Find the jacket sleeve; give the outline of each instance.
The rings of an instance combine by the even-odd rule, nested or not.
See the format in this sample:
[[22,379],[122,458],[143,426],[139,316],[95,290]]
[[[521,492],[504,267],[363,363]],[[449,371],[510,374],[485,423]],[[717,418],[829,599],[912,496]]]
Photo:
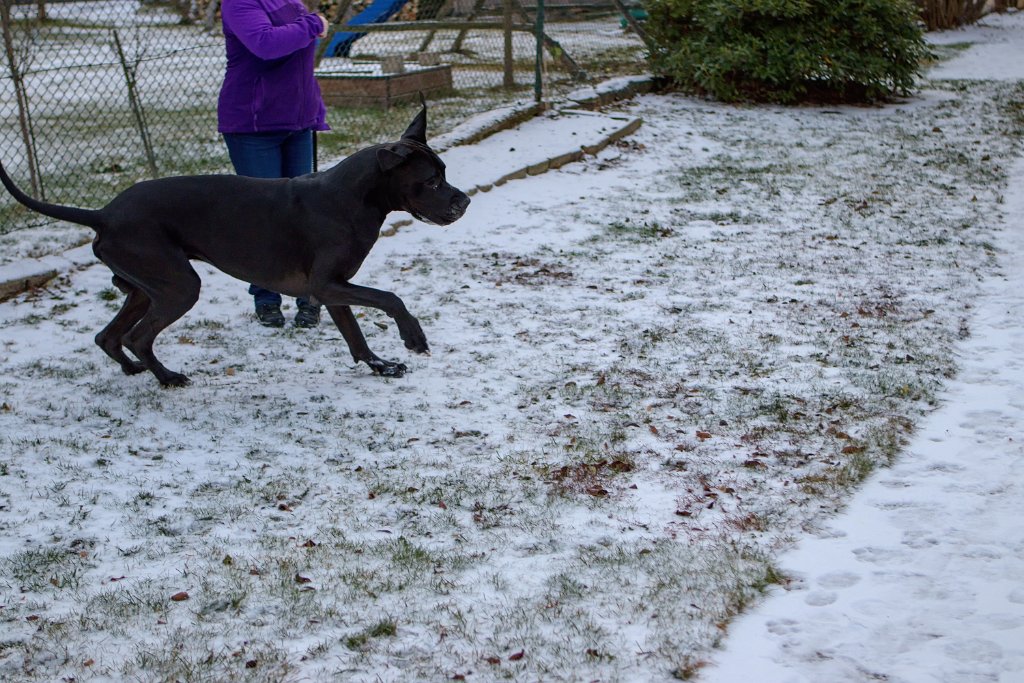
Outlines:
[[322,23],[315,14],[309,13],[298,16],[295,20],[277,27],[272,23],[266,10],[258,0],[229,0],[222,4],[222,19],[225,30],[233,33],[252,54],[261,59],[268,60],[280,58],[306,47],[317,38],[322,30]]

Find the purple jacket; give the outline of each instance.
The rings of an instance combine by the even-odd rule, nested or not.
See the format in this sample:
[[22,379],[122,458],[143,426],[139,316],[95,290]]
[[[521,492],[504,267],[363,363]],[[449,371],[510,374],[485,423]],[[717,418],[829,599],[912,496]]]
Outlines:
[[321,21],[298,0],[222,0],[222,21],[226,44],[227,67],[218,102],[218,131],[224,133],[246,133],[313,129],[326,131],[325,110],[318,84],[313,74],[317,37],[322,29]]

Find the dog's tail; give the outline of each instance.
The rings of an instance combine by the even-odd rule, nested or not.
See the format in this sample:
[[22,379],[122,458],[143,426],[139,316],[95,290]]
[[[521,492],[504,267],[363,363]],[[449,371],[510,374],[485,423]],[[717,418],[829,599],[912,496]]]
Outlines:
[[17,201],[29,208],[37,212],[55,219],[84,225],[95,229],[99,227],[101,222],[98,211],[54,204],[38,200],[28,195],[15,185],[13,181],[8,175],[1,162],[0,164],[0,181]]

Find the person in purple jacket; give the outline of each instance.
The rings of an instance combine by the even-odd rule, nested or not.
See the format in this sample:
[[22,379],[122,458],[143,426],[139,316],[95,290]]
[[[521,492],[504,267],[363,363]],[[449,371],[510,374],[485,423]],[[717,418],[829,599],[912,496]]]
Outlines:
[[[322,15],[310,12],[299,0],[222,0],[222,21],[226,44],[227,67],[218,102],[218,131],[223,135],[235,171],[240,175],[265,178],[294,177],[312,172],[314,131],[327,130],[325,108],[314,72],[316,41],[326,35],[328,22]],[[286,322],[281,310],[281,295],[251,284],[248,291],[254,298],[256,316],[262,325],[281,328]],[[319,324],[320,306],[299,297],[295,322],[296,327],[314,327]]]

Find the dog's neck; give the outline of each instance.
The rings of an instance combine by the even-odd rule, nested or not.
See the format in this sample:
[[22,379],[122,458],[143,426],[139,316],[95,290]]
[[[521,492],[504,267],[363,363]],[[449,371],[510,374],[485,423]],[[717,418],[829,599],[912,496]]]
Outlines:
[[[347,223],[365,226],[368,235],[358,237],[361,242],[371,237],[375,239],[388,214],[393,211],[402,209],[389,190],[383,174],[376,163],[374,148],[365,148],[340,161],[337,165],[316,175],[322,186],[319,191],[322,200],[332,207],[332,212]],[[351,215],[353,205],[359,207],[359,216]]]

